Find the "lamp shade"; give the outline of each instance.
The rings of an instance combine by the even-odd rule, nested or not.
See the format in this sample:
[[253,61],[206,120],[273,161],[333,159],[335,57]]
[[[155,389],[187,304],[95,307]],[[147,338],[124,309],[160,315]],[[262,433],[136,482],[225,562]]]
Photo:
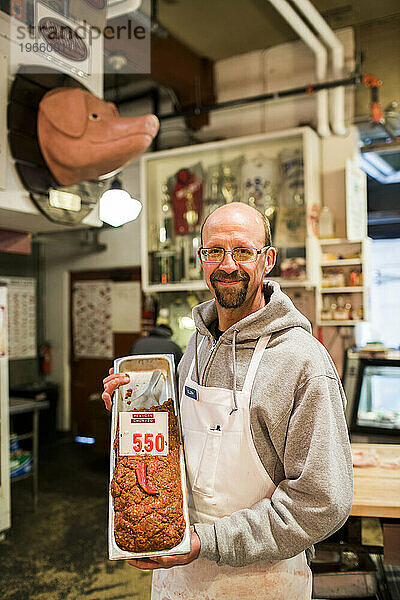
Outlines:
[[120,181],[117,178],[112,184],[110,189],[104,192],[99,201],[99,218],[103,221],[115,227],[117,227],[134,220],[139,216],[142,206],[141,202],[131,197],[129,193],[122,189]]

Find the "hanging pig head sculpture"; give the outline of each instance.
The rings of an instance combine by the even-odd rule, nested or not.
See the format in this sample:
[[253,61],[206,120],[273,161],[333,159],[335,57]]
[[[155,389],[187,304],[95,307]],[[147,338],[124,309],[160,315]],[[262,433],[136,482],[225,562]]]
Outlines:
[[[37,65],[32,73],[32,65],[27,66],[21,65],[16,73],[10,90],[7,114],[8,139],[17,174],[35,206],[52,222],[75,227],[90,213],[108,185],[107,176],[119,170],[131,160],[147,149],[158,131],[159,124],[155,115],[126,118],[120,118],[115,106],[102,100],[91,93],[76,79],[54,69]],[[52,191],[57,190],[76,195],[80,200],[80,210],[65,209],[52,202]]]
[[44,95],[39,104],[37,124],[39,146],[48,168],[58,184],[62,186],[68,186],[87,180],[96,180],[119,169],[146,150],[158,132],[159,122],[156,116],[151,114],[138,117],[120,118],[115,104],[102,100],[83,88],[53,88]]

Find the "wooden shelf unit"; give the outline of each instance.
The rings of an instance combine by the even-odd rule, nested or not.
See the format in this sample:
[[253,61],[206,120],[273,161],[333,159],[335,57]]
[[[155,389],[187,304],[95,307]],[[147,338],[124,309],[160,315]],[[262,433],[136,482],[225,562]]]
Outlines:
[[[316,298],[317,322],[318,326],[354,326],[361,321],[368,320],[369,308],[370,264],[370,250],[371,242],[370,238],[355,240],[333,238],[331,239],[320,239],[320,275]],[[356,318],[337,319],[331,318],[325,319],[321,318],[321,314],[329,302],[329,295],[332,295],[332,304],[337,304],[336,298],[342,296],[345,302],[351,305],[351,313],[356,311]],[[345,286],[330,286],[322,285],[323,280],[329,270],[344,274]],[[362,282],[358,285],[348,285],[351,269],[354,267],[354,271],[361,274]],[[327,259],[323,256],[327,254],[334,255],[338,258]],[[350,254],[360,255],[346,258]]]

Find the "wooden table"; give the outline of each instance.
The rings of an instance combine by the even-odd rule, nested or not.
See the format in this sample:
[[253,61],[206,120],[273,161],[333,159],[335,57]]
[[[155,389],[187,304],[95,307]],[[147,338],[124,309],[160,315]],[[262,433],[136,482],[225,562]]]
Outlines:
[[[385,563],[399,565],[400,560],[400,469],[377,466],[375,467],[353,467],[354,479],[353,505],[349,517],[380,517],[383,534],[384,558]],[[350,445],[353,450],[374,451],[378,458],[378,462],[390,462],[400,457],[400,444],[382,444],[354,443]],[[385,581],[384,569],[382,571]]]
[[[354,475],[354,483],[353,504],[350,515],[353,516],[360,516],[394,518],[400,518],[400,468],[394,469],[379,467],[354,467],[353,471]],[[400,456],[400,445],[392,444],[382,444],[354,443],[350,446],[355,450],[363,450],[367,451],[372,450],[377,454],[379,461],[392,461]]]

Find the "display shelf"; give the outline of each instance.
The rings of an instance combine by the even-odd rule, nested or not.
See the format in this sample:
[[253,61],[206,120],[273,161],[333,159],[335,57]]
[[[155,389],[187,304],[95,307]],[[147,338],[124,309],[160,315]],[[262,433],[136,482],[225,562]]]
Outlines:
[[360,320],[325,320],[321,320],[317,322],[318,327],[319,326],[355,326],[356,323],[360,322]]
[[358,244],[362,243],[366,240],[362,239],[351,240],[344,238],[321,238],[320,237],[319,242],[321,246],[329,245]]
[[[309,287],[317,285],[319,272],[318,250],[319,246],[316,234],[315,219],[320,201],[320,140],[309,126],[144,154],[141,158],[141,194],[143,202],[141,259],[143,292],[162,292],[200,290],[206,289],[197,253],[200,243],[200,227],[205,217],[217,207],[232,201],[245,202],[262,210],[271,221],[274,245],[278,247],[278,265],[271,274],[271,279],[279,281],[283,287]],[[304,272],[304,279],[280,277],[283,271]]]
[[190,291],[207,290],[208,288],[204,279],[200,280],[196,280],[185,282],[179,282],[160,284],[152,284],[149,291],[156,292],[171,292]]
[[321,267],[342,266],[344,266],[361,265],[362,263],[361,259],[338,259],[340,260],[325,261],[321,262]]
[[347,286],[345,287],[321,287],[320,292],[321,294],[336,293],[358,293],[363,292],[364,288],[361,286]]
[[281,288],[292,288],[299,287],[307,289],[311,289],[315,288],[315,283],[309,281],[303,280],[287,280],[282,278],[276,277],[271,278],[271,279],[279,284]]
[[[208,290],[205,280],[199,280],[199,281],[158,284],[151,286],[151,291],[155,293],[162,292],[171,292],[207,290]],[[277,277],[270,278],[271,279],[279,284],[281,288],[294,288],[299,287],[307,289],[313,289],[316,287],[315,283],[305,280],[288,280]]]
[[[371,240],[367,238],[360,240],[351,240],[339,238],[320,239],[320,278],[316,296],[316,309],[318,326],[354,326],[357,322],[368,320],[369,310],[370,262],[370,248]],[[344,257],[328,260],[322,260],[325,254]],[[343,319],[333,318],[335,313],[343,315]],[[334,285],[329,286],[323,285],[323,281],[330,281]],[[325,318],[321,318],[323,314]]]

